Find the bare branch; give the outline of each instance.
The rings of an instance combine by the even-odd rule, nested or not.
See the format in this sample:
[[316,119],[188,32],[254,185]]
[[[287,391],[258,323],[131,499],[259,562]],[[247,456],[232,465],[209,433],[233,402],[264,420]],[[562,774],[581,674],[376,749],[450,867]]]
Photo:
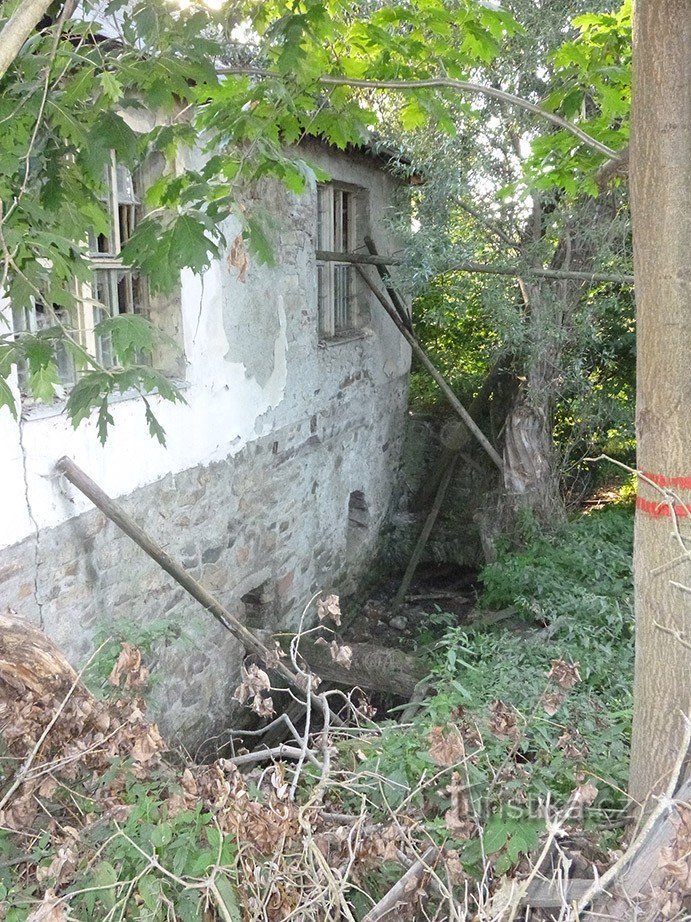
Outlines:
[[459,200],[455,204],[471,216],[488,231],[496,236],[509,247],[517,252],[521,252],[521,246],[520,242],[513,239],[500,227],[491,220],[484,216],[478,211],[468,204]]
[[524,267],[495,266],[471,262],[459,263],[444,270],[438,274],[444,274],[456,272],[481,273],[509,276],[519,276],[524,277],[533,276],[541,278],[554,279],[577,280],[589,282],[607,282],[624,285],[631,285],[635,282],[633,275],[623,275],[582,271],[551,269],[543,269],[531,267]]

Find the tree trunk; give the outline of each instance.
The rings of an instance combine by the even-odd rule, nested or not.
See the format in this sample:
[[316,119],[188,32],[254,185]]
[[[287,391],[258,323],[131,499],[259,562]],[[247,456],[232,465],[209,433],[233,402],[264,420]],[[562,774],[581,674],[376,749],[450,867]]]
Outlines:
[[519,390],[506,421],[504,448],[505,515],[511,530],[520,524],[522,515],[528,513],[542,528],[549,528],[565,520],[565,508],[560,486],[559,457],[553,442],[554,413],[562,371],[562,356],[566,321],[576,309],[581,295],[582,283],[545,281],[538,283],[522,283],[522,288],[527,314],[529,353],[523,386]]
[[[680,586],[691,586],[691,562],[676,531],[688,537],[691,500],[691,298],[689,268],[691,261],[691,22],[688,0],[637,0],[634,33],[634,111],[631,170],[637,317],[637,432],[639,469],[677,495],[671,506],[664,503],[664,496],[639,478],[635,536],[636,659],[630,793],[639,802],[664,787],[677,756],[684,715],[689,713],[691,668],[691,594]],[[686,634],[682,641],[673,634]]]
[[[550,279],[527,279],[520,281],[525,307],[527,351],[523,385],[519,390],[506,422],[504,448],[505,519],[509,530],[520,523],[521,513],[528,512],[541,527],[548,528],[564,520],[566,512],[562,495],[559,456],[553,441],[554,412],[563,380],[564,350],[574,338],[573,321],[587,283],[577,278]],[[552,261],[553,270],[573,270],[582,275],[592,273],[598,249],[605,241],[612,223],[613,210],[611,198],[603,193],[598,199],[587,199],[572,211],[566,222]],[[531,245],[539,244],[543,223],[538,205],[531,221],[526,256]]]

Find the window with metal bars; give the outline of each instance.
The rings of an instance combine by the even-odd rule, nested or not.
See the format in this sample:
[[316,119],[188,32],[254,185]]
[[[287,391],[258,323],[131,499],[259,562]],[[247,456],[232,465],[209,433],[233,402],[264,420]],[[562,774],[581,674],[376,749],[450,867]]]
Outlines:
[[[352,264],[335,259],[317,260],[317,276],[319,332],[323,338],[336,338],[362,327],[363,321],[358,301],[358,279]],[[362,190],[331,183],[317,185],[317,250],[335,255],[354,252],[358,242],[358,204],[361,200]]]

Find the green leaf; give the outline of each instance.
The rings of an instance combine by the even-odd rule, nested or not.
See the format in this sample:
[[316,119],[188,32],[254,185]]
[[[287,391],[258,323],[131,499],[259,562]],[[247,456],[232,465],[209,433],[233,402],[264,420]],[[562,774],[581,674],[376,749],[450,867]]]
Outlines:
[[109,410],[107,397],[104,397],[99,407],[97,422],[97,429],[99,441],[103,446],[106,443],[108,434],[108,427],[114,425],[114,420]]
[[122,98],[124,90],[120,81],[112,74],[108,71],[103,71],[100,76],[100,82],[104,93],[107,98],[113,102],[116,102]]
[[118,880],[117,872],[111,863],[107,861],[101,861],[96,867],[90,878],[90,886],[104,888],[99,893],[99,898],[105,907],[111,909],[115,906],[116,900],[116,890],[115,886]]
[[155,438],[164,448],[166,444],[165,431],[156,418],[147,399],[143,397],[145,406],[145,417],[150,435]]
[[127,164],[132,164],[137,146],[137,136],[120,115],[112,111],[104,111],[96,120],[92,133],[92,141],[101,147],[114,150],[119,159]]
[[151,842],[156,848],[160,848],[170,843],[173,838],[173,831],[172,824],[168,822],[164,822],[156,826],[151,835]]
[[402,109],[400,113],[401,124],[405,130],[411,131],[426,124],[428,119],[427,114],[421,105],[417,97],[412,97]]
[[119,361],[123,366],[131,364],[137,361],[138,353],[152,354],[156,330],[149,320],[137,314],[124,314],[107,318],[97,324],[95,328],[96,335],[105,336],[109,334],[114,351]]
[[177,265],[188,267],[199,274],[209,265],[209,254],[217,255],[217,248],[207,235],[204,221],[192,214],[185,214],[177,218],[172,228],[170,246],[170,252]]
[[483,842],[486,853],[490,855],[500,851],[506,843],[508,836],[507,830],[500,816],[494,816],[489,821],[484,829],[483,838]]
[[28,385],[30,393],[35,397],[45,403],[52,403],[56,396],[56,388],[58,388],[60,383],[57,365],[52,361],[48,362],[50,363],[29,369]]
[[257,218],[253,217],[246,217],[244,222],[248,241],[251,253],[256,256],[259,262],[266,265],[271,266],[275,265],[275,259],[273,249],[263,226]]
[[4,377],[0,377],[0,407],[7,406],[15,420],[18,418],[17,408],[13,393],[6,380]]
[[227,914],[233,922],[242,922],[242,915],[234,888],[230,882],[225,876],[219,875],[216,879],[216,889],[222,901]]
[[137,887],[138,892],[147,908],[156,911],[161,903],[161,899],[162,893],[160,880],[153,875],[146,875],[139,879]]

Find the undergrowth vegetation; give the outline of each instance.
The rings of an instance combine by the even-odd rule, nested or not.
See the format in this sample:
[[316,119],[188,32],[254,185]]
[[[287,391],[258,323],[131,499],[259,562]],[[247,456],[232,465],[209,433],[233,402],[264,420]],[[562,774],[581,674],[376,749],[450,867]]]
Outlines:
[[[503,550],[496,562],[482,571],[484,607],[498,609],[509,607],[515,614],[508,626],[478,628],[450,627],[433,651],[436,693],[409,728],[391,724],[370,744],[360,771],[386,776],[388,785],[374,784],[370,798],[396,806],[419,780],[437,772],[442,748],[466,773],[439,798],[420,790],[417,804],[428,817],[436,806],[438,814],[425,824],[437,841],[453,841],[465,870],[481,876],[490,855],[496,873],[503,873],[534,847],[544,826],[545,803],[562,808],[579,786],[591,802],[583,818],[584,829],[614,828],[615,832],[598,838],[601,845],[614,844],[627,800],[625,795],[632,702],[633,650],[632,576],[632,510],[624,503],[577,517],[555,536],[533,538],[522,551]],[[483,836],[468,837],[468,816],[483,827]]]
[[[327,741],[317,725],[300,763],[253,762],[247,770],[224,758],[199,766],[182,753],[172,753],[143,713],[148,674],[139,651],[128,641],[105,651],[119,656],[107,677],[104,664],[87,672],[99,696],[63,678],[50,694],[29,689],[3,701],[3,794],[0,804],[0,918],[7,922],[66,922],[71,919],[225,922],[348,919],[358,922],[430,845],[440,846],[427,907],[472,902],[476,908],[505,874],[524,876],[552,818],[571,808],[562,845],[577,869],[605,868],[622,826],[631,708],[632,663],[631,510],[621,504],[575,518],[557,536],[531,538],[520,551],[506,549],[482,574],[486,610],[504,609],[505,619],[493,626],[488,616],[463,627],[437,611],[437,640],[421,630],[433,666],[430,682],[436,692],[405,722],[395,712],[376,724],[366,709],[354,710],[346,726],[332,726]],[[26,752],[55,708],[60,717],[37,750]],[[399,918],[413,918],[422,887]]]

